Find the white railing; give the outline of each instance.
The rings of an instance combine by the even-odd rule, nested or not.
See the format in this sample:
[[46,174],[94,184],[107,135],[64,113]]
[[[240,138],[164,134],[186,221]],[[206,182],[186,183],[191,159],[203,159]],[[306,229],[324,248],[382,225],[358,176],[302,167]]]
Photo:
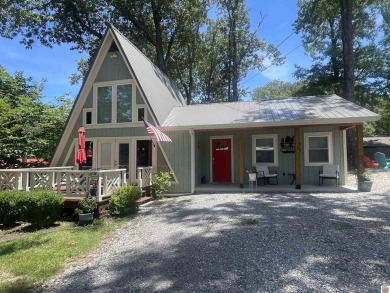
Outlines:
[[137,170],[138,174],[137,175],[137,181],[138,187],[142,190],[143,188],[151,186],[153,178],[152,172],[153,168],[154,167],[138,167]]
[[28,191],[35,189],[47,189],[56,191],[59,194],[70,197],[73,196],[82,197],[90,195],[95,196],[97,201],[102,201],[103,197],[108,197],[120,187],[126,184],[126,169],[100,170],[73,170],[73,167],[54,167],[50,168],[11,169],[0,169],[0,190],[7,190],[11,189]]

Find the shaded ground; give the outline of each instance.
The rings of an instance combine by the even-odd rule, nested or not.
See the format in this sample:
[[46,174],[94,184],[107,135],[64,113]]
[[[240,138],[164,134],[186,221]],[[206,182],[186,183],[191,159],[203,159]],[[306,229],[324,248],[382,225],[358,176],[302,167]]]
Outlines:
[[71,266],[62,274],[45,283],[40,289],[46,292],[195,292],[203,291],[208,292],[380,292],[380,285],[390,285],[390,206],[388,190],[382,193],[326,194],[228,194],[198,195],[165,200],[142,209],[139,215],[108,238],[81,263]]

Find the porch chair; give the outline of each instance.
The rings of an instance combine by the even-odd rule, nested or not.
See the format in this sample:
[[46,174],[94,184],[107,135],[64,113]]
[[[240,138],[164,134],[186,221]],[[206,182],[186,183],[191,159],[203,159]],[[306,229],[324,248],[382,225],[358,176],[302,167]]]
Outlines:
[[378,163],[375,161],[366,156],[363,156],[363,161],[366,166],[366,168],[374,168],[378,167]]
[[380,168],[384,168],[385,169],[390,168],[390,159],[387,159],[384,153],[379,152],[375,152],[377,153],[374,153],[374,158],[377,163],[378,163]]
[[[279,184],[278,183],[277,173],[270,173],[268,167],[269,166],[258,166],[260,165],[256,166],[257,176],[257,184],[262,186],[266,184],[275,185]],[[275,179],[275,183],[273,184],[270,183],[270,179],[271,179],[273,178]],[[259,183],[262,179],[263,183],[264,184],[259,184]]]
[[319,185],[323,185],[323,179],[334,179],[336,182],[336,186],[339,186],[339,165],[328,164],[324,164],[323,167],[322,174],[320,170],[319,179]]

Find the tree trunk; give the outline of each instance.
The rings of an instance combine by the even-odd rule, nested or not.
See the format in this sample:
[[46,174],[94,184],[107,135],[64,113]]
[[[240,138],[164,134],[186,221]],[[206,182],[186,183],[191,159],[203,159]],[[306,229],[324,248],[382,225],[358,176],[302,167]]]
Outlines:
[[339,0],[340,2],[342,31],[343,53],[344,76],[343,91],[344,98],[350,101],[355,102],[355,92],[354,88],[355,86],[354,67],[355,67],[353,46],[354,38],[352,19],[353,0]]

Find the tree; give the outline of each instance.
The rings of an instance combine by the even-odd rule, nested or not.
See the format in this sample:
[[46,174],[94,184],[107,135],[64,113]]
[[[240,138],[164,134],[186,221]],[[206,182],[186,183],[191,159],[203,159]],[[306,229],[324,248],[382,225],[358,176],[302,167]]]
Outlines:
[[43,82],[39,83],[32,80],[32,78],[25,78],[22,72],[17,72],[14,77],[7,73],[4,68],[0,65],[0,161],[2,165],[11,166],[19,162],[17,160],[25,157],[32,157],[45,160],[49,160],[54,151],[55,146],[63,128],[70,109],[71,101],[63,97],[58,99],[58,105],[42,103],[42,96]]
[[[80,1],[60,0],[53,1],[45,0],[13,0],[0,3],[0,35],[7,38],[12,38],[18,35],[22,35],[22,43],[27,47],[31,47],[36,40],[49,47],[54,44],[67,43],[73,44],[73,49],[89,52],[91,57],[97,49],[106,28],[106,22],[111,22],[125,35],[135,43],[148,57],[154,61],[161,71],[170,76],[177,76],[177,71],[183,68],[192,68],[197,57],[179,59],[172,56],[181,55],[183,50],[183,43],[188,44],[187,40],[197,40],[199,33],[198,29],[203,23],[207,12],[208,0],[115,0]],[[187,96],[187,100],[191,100],[192,94],[192,85],[183,91]],[[72,76],[72,82],[77,81],[80,76],[76,74]],[[80,63],[81,68],[85,68],[85,64]]]
[[304,86],[304,82],[293,82],[295,83],[280,81],[282,80],[274,80],[261,87],[256,88],[253,90],[252,97],[253,100],[259,100],[259,101],[271,99],[282,99],[290,97],[299,96],[302,88]]
[[282,64],[284,60],[275,46],[268,44],[257,36],[260,27],[263,20],[262,16],[256,29],[252,31],[247,9],[243,0],[222,0],[217,4],[216,11],[216,16],[214,20],[210,21],[206,31],[203,35],[205,59],[200,63],[200,78],[199,83],[202,90],[200,99],[204,102],[238,101],[245,90],[239,87],[239,83],[246,75],[250,69],[264,69],[264,62],[267,58],[273,64]]

